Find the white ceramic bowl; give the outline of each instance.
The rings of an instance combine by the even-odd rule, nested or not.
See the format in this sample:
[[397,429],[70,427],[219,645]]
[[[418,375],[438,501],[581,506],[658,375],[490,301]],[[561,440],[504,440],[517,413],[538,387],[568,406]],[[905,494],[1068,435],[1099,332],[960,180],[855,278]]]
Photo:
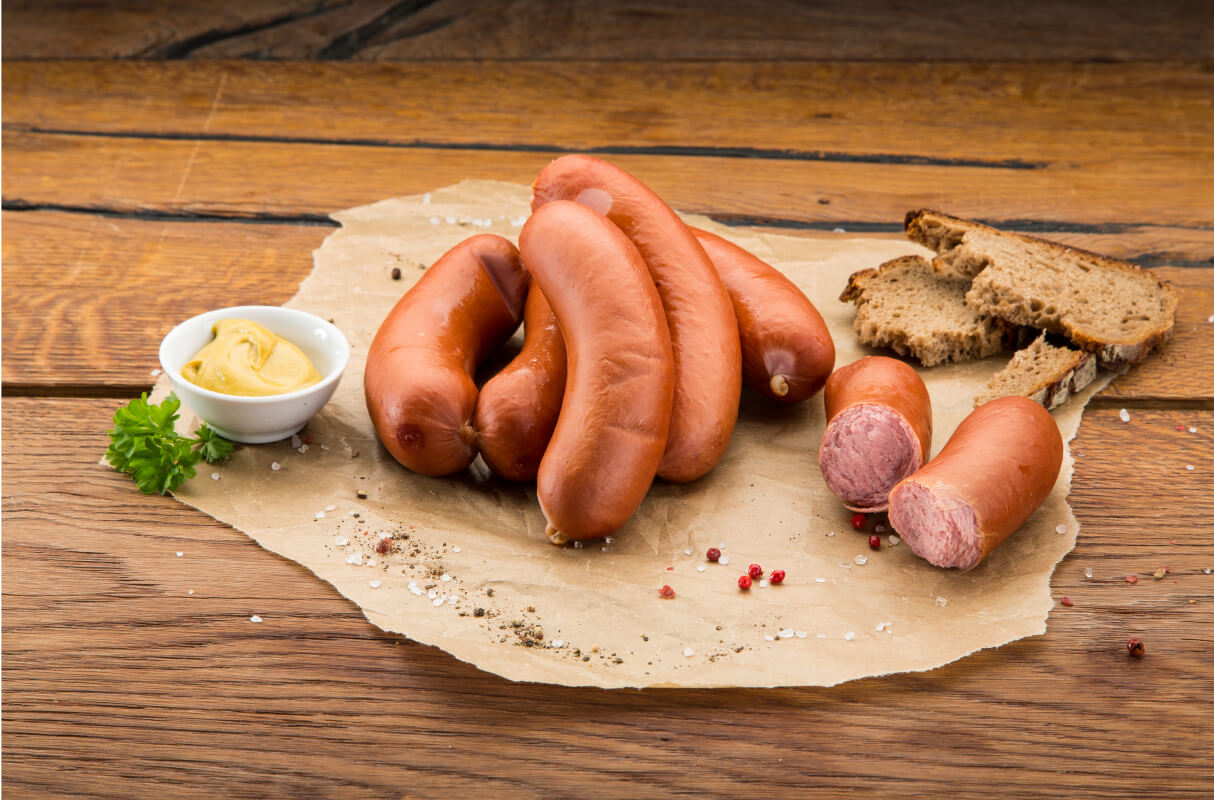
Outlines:
[[[333,395],[349,360],[350,348],[345,336],[333,324],[306,312],[275,306],[237,306],[206,312],[180,323],[166,335],[159,349],[159,360],[179,399],[224,438],[245,443],[264,443],[284,439],[297,432]],[[321,381],[309,387],[281,395],[249,397],[224,394],[197,386],[182,377],[181,368],[213,338],[212,327],[216,321],[227,318],[247,319],[260,324],[299,347],[323,376]]]

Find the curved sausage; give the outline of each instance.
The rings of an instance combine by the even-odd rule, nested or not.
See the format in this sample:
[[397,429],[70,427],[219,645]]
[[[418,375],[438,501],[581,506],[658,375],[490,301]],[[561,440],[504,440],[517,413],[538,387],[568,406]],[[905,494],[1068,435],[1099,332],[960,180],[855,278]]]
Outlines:
[[689,482],[707,473],[724,455],[737,419],[741,385],[741,353],[736,319],[728,294],[699,243],[677,214],[646,186],[625,171],[599,159],[581,154],[558,158],[543,169],[533,184],[532,210],[554,200],[572,200],[605,215],[624,232],[641,253],[661,298],[673,347],[676,380],[674,406],[669,439],[658,475],[672,482]]
[[485,233],[465,240],[440,257],[394,306],[381,325],[369,348],[363,380],[367,407],[379,437],[393,457],[412,471],[431,476],[447,475],[465,469],[477,455],[471,423],[478,393],[472,377],[477,364],[512,335],[520,320],[529,280],[514,244],[499,236]]
[[604,217],[575,203],[556,201],[538,208],[523,225],[519,247],[535,282],[549,302],[561,328],[569,356],[565,393],[554,433],[539,465],[536,494],[548,523],[546,534],[553,543],[604,536],[621,527],[640,505],[657,472],[669,433],[674,387],[673,351],[660,299],[640,254],[624,234]]
[[898,359],[876,356],[861,359],[835,371],[826,382],[824,394],[827,424],[818,453],[819,466],[827,486],[853,511],[870,512],[886,510],[889,491],[902,479],[919,469],[930,455],[932,424],[931,401],[925,384],[913,368]]
[[518,355],[505,367],[482,386],[477,402],[474,423],[478,447],[484,461],[495,474],[505,479],[519,481],[534,479],[556,423],[564,393],[566,374],[566,350],[560,327],[543,293],[533,284],[528,293],[524,313],[524,342]]
[[1051,492],[1060,471],[1064,447],[1058,427],[1049,413],[1031,399],[1017,396],[997,399],[978,408],[963,420],[939,454],[921,469],[899,483],[889,494],[889,521],[913,552],[937,566],[971,569],[1024,523]]
[[793,404],[806,399],[821,389],[834,367],[835,357],[834,344],[824,320],[806,295],[781,272],[737,245],[717,235],[691,226],[693,233],[709,257],[732,301],[740,332],[743,378],[745,385],[779,402]]

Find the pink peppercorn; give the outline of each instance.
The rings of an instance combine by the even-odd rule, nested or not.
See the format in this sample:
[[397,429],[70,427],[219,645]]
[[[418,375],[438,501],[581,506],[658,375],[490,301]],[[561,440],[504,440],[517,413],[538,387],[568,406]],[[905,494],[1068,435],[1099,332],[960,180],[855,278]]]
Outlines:
[[868,544],[871,549],[876,550],[880,548],[881,541],[879,536],[875,535],[870,535],[868,538]]
[[709,547],[706,553],[706,558],[711,562],[718,562],[721,556],[721,551],[716,547]]
[[760,565],[753,563],[749,565],[747,573],[750,578],[757,579],[761,577],[764,571]]
[[751,587],[752,581],[751,577],[748,575],[743,575],[738,578],[737,583],[739,588],[743,590],[747,590]]
[[783,582],[786,576],[785,570],[780,569],[771,571],[770,578],[771,583],[775,584],[779,584]]
[[851,518],[850,523],[853,528],[858,531],[863,529],[866,525],[867,519],[866,515],[860,513],[856,513]]

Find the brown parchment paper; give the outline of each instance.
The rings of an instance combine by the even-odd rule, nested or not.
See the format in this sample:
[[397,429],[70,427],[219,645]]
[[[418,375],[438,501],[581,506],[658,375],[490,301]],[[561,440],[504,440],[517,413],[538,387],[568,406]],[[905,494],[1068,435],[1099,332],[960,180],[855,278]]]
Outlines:
[[[494,231],[514,240],[528,212],[529,189],[520,185],[468,180],[421,196],[396,198],[332,215],[342,224],[314,254],[314,270],[288,305],[332,319],[351,341],[354,354],[336,395],[294,442],[241,447],[227,465],[207,467],[177,493],[178,499],[244,532],[265,548],[305,566],[359,606],[369,621],[512,680],[605,687],[830,685],[861,677],[935,668],[972,652],[1044,632],[1052,603],[1048,581],[1055,566],[1074,544],[1079,528],[1065,500],[1073,471],[1069,447],[1056,488],[1027,525],[975,570],[967,573],[931,567],[902,545],[869,550],[866,535],[851,530],[849,513],[825,487],[815,461],[824,421],[820,395],[795,408],[774,408],[748,391],[727,456],[708,476],[689,485],[654,484],[640,511],[610,540],[556,548],[543,539],[544,522],[531,485],[512,485],[492,478],[479,460],[463,475],[440,479],[418,476],[397,465],[378,443],[364,406],[362,375],[367,346],[390,307],[437,257],[473,232]],[[852,334],[853,307],[836,300],[850,273],[900,255],[924,251],[909,242],[858,238],[809,239],[730,229],[697,217],[693,222],[728,237],[784,271],[809,295],[831,327],[840,366],[869,353]],[[921,370],[934,405],[935,452],[971,408],[974,394],[1007,357]],[[1073,438],[1087,399],[1108,381],[1105,375],[1054,414],[1066,441]],[[752,562],[788,573],[784,584],[740,592],[735,581]],[[719,546],[729,563],[707,563],[707,547]],[[375,552],[384,534],[394,536],[391,554]],[[676,590],[674,600],[658,596],[663,584]]]

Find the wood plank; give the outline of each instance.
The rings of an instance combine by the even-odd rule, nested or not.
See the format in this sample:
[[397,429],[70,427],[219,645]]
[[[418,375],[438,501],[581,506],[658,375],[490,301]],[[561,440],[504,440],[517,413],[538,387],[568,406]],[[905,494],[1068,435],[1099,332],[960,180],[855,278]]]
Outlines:
[[[907,211],[927,206],[1017,229],[1145,233],[1157,242],[1139,253],[1180,254],[1187,260],[1205,260],[1214,255],[1214,220],[1208,200],[1214,173],[1161,155],[1149,166],[1114,162],[1056,165],[1036,170],[845,162],[822,162],[698,156],[611,155],[610,160],[633,173],[676,208],[741,223],[898,230]],[[56,206],[223,216],[322,217],[337,210],[397,195],[420,193],[469,178],[494,179],[529,184],[554,153],[413,148],[254,141],[177,140],[35,133],[9,130],[3,134],[4,200],[6,208]],[[257,181],[249,181],[249,165],[256,164]],[[1168,227],[1150,234],[1148,226]]]
[[[1142,185],[1163,185],[1182,177],[1214,176],[1214,71],[1204,64],[1152,64],[776,63],[701,62],[664,64],[658,83],[648,62],[577,62],[554,68],[543,62],[446,61],[421,64],[78,62],[7,62],[3,87],[4,125],[24,129],[180,136],[238,137],[548,151],[554,148],[683,154],[738,155],[779,160],[841,161],[982,166],[1030,171],[1047,166],[1085,165],[1143,174]],[[1179,159],[1188,163],[1185,172],[1170,167]],[[1076,187],[1055,185],[1057,196]],[[800,190],[816,185],[811,175]]]
[[[1055,607],[1048,634],[972,656],[933,672],[859,681],[828,689],[612,692],[509,683],[428,648],[378,631],[336,593],[301,567],[258,549],[235,531],[164,498],[141,496],[127,479],[97,465],[115,400],[6,398],[3,436],[4,788],[16,796],[87,795],[98,798],[252,796],[365,797],[395,795],[636,797],[737,796],[763,788],[817,798],[847,793],[985,798],[994,784],[1021,796],[1078,798],[1120,796],[1131,786],[1160,798],[1200,796],[1214,786],[1214,739],[1195,734],[1208,728],[1214,619],[1209,541],[1214,499],[1205,489],[1214,465],[1214,411],[1140,411],[1124,424],[1113,409],[1090,409],[1074,445],[1078,459],[1071,501],[1083,526],[1077,548],[1055,571],[1052,590],[1075,601],[1072,608]],[[1147,640],[1148,656],[1129,660],[1123,644],[1132,635]],[[1149,574],[1165,564],[1172,574],[1157,582]],[[1202,473],[1177,467],[1194,461]]]
[[1077,0],[1060,3],[995,6],[964,0],[938,0],[930,13],[907,13],[905,6],[892,0],[803,4],[789,0],[642,4],[604,1],[549,4],[531,0],[508,0],[488,6],[468,0],[402,3],[379,0],[324,1],[264,0],[207,3],[109,3],[104,6],[56,0],[13,5],[6,9],[3,46],[7,58],[207,58],[409,60],[444,58],[471,51],[486,59],[684,59],[1051,60],[1201,59],[1214,49],[1209,5],[1175,0],[1150,4]]
[[[315,226],[219,221],[181,221],[130,219],[47,211],[8,212],[3,213],[3,377],[6,391],[104,391],[107,386],[130,395],[151,384],[160,340],[175,323],[202,311],[233,304],[281,304],[291,297],[311,268],[311,254],[331,229]],[[1159,353],[1115,382],[1110,390],[1125,401],[1205,401],[1214,389],[1214,326],[1205,321],[1214,308],[1214,269],[1159,268],[1157,272],[1178,287],[1181,297],[1175,339]],[[1104,251],[1140,247],[1128,234],[1071,236],[1070,242]],[[1146,238],[1145,247],[1155,247],[1153,237]]]

